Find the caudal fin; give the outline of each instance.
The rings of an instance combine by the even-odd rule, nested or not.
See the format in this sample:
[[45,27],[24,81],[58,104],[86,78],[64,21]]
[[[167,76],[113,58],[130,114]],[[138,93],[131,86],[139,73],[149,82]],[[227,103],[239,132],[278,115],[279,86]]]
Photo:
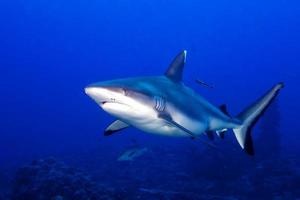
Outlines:
[[252,128],[267,108],[271,103],[273,99],[277,96],[280,90],[280,89],[284,87],[284,83],[279,83],[276,85],[264,95],[260,98],[257,101],[247,108],[236,117],[238,119],[242,122],[242,125],[238,127],[233,129],[233,131],[240,146],[250,155],[254,155],[253,140],[252,142],[251,132]]

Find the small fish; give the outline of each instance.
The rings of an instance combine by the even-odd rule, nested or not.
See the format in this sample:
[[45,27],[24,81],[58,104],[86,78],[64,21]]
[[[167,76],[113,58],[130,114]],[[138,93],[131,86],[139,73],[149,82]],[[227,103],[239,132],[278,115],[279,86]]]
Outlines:
[[203,86],[208,88],[213,89],[214,87],[207,83],[201,80],[197,79],[196,82],[197,83]]
[[137,158],[141,156],[149,150],[146,148],[140,148],[136,147],[134,148],[127,149],[120,154],[117,160],[120,161],[132,161]]

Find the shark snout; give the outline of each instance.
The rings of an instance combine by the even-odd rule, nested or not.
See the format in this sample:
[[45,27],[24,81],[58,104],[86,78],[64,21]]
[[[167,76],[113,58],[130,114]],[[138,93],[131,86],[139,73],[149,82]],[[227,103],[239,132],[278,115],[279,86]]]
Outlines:
[[118,92],[117,92],[112,88],[99,86],[95,86],[91,85],[93,86],[88,86],[84,89],[86,94],[95,101],[99,104],[101,104],[101,105],[107,102],[115,102],[116,100],[116,96],[118,96]]
[[99,102],[104,101],[107,95],[107,91],[104,90],[106,89],[99,87],[92,86],[88,86],[84,88],[85,93],[90,97],[97,102]]
[[96,88],[94,87],[88,87],[90,86],[86,87],[85,86],[84,90],[87,95],[90,96],[96,92]]

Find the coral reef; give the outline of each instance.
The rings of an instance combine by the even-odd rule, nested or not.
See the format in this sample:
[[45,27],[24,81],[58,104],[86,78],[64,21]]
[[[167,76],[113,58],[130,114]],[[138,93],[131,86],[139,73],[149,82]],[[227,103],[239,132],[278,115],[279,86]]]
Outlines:
[[36,199],[43,200],[66,200],[70,199],[74,200],[89,199],[94,200],[105,199],[109,199],[111,198],[106,190],[98,185],[88,176],[80,170],[69,167],[65,164],[61,162],[59,162],[52,158],[47,159],[34,161],[29,165],[25,166],[21,168],[17,171],[16,177],[14,185],[12,199],[15,200],[28,199],[32,200]]
[[[153,199],[172,200],[225,199],[231,200],[238,199],[296,199],[300,197],[300,192],[298,188],[300,184],[300,167],[299,152],[290,153],[283,156],[267,156],[270,149],[266,148],[266,153],[259,156],[250,157],[245,155],[236,144],[232,134],[228,134],[223,140],[216,139],[216,143],[222,143],[222,152],[202,147],[197,140],[176,140],[172,143],[163,139],[155,145],[151,145],[150,152],[130,162],[118,162],[117,159],[122,148],[110,147],[111,151],[107,151],[107,147],[102,145],[89,151],[79,152],[60,158],[76,168],[70,167],[63,163],[51,158],[33,161],[30,165],[20,168],[17,172],[11,199],[16,200],[28,199],[33,200],[37,199],[44,200],[93,199],[136,200],[145,199],[143,200]],[[279,138],[274,140],[273,147],[280,151]],[[85,172],[89,173],[93,178],[92,180]],[[0,196],[0,200],[8,199]],[[75,168],[85,170],[84,172]]]

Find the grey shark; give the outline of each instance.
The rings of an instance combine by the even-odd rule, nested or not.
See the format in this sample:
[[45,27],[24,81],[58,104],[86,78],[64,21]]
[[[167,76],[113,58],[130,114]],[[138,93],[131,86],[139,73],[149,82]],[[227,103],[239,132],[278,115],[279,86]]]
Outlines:
[[117,160],[120,161],[132,161],[141,156],[149,150],[146,147],[142,148],[138,147],[134,147],[129,149],[128,149],[122,152],[119,156]]
[[183,51],[177,55],[171,63],[163,76],[139,77],[106,81],[92,84],[85,88],[85,92],[89,96],[105,111],[118,119],[108,126],[104,133],[106,135],[110,135],[116,132],[131,126],[146,132],[169,136],[188,137],[197,138],[202,134],[206,134],[209,136],[216,132],[221,138],[228,129],[232,129],[240,146],[250,155],[254,154],[253,144],[251,136],[251,129],[284,85],[280,82],[274,86],[260,98],[235,117],[230,116],[227,112],[225,106],[217,107],[212,104],[188,87],[182,82],[183,71],[186,60],[187,51]]

